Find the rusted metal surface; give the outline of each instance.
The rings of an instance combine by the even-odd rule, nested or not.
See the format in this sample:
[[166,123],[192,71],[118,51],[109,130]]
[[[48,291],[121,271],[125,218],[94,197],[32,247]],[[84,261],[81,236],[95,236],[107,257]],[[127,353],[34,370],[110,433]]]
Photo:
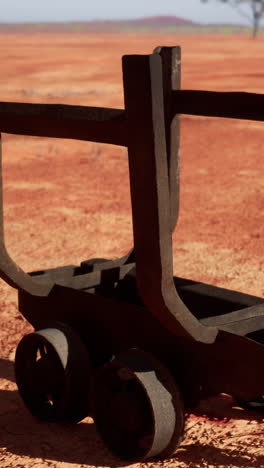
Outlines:
[[[110,405],[104,406],[106,412],[120,403],[116,399],[119,394],[132,427],[120,409],[115,431],[109,430],[106,434],[106,444],[124,458],[136,459],[155,454],[162,457],[172,453],[179,441],[182,429],[181,397],[187,407],[192,408],[201,398],[222,392],[231,394],[239,401],[263,407],[264,381],[264,299],[173,276],[172,247],[172,233],[177,223],[179,208],[179,163],[180,113],[257,120],[264,120],[264,96],[248,93],[225,93],[180,90],[180,48],[157,47],[151,55],[131,55],[123,57],[124,110],[57,105],[0,103],[0,131],[18,134],[88,140],[127,146],[128,150],[134,245],[126,255],[114,260],[96,258],[85,260],[78,266],[73,265],[26,274],[11,258],[5,248],[3,224],[2,189],[0,185],[0,276],[12,286],[18,289],[19,310],[38,332],[22,340],[18,348],[16,366],[20,391],[32,413],[44,412],[41,388],[30,384],[36,368],[45,373],[40,379],[47,391],[54,388],[46,379],[53,378],[52,352],[60,356],[60,344],[55,338],[64,334],[69,340],[69,359],[78,360],[87,352],[87,361],[91,363],[86,381],[96,374],[93,398],[101,427],[105,421],[101,411],[104,388],[97,392],[101,384],[106,386]],[[75,394],[70,368],[66,366],[62,371],[63,386],[60,384],[56,402],[60,418],[76,419],[90,406],[84,397],[82,408],[75,406]],[[38,360],[35,354],[35,341],[41,346],[51,346],[52,351]],[[135,401],[128,383],[131,376],[137,383],[134,389],[144,407]],[[128,445],[128,451],[122,455],[122,430],[127,431],[125,441]],[[129,405],[132,401],[137,406],[137,421],[133,420]],[[85,372],[79,371],[78,380],[79,391],[88,384],[81,380]],[[171,395],[163,409],[159,405],[160,397],[167,399],[167,390]],[[22,366],[28,362],[32,362],[32,369]],[[136,443],[129,446],[132,434]],[[29,405],[30,401],[36,401],[36,408]],[[136,438],[132,425],[137,423]],[[78,346],[79,338],[86,348]],[[169,421],[169,426],[164,424],[163,417]],[[158,386],[164,379],[164,388]],[[176,409],[180,416],[174,418]],[[78,338],[70,339],[76,333]],[[144,419],[148,412],[150,419]]]

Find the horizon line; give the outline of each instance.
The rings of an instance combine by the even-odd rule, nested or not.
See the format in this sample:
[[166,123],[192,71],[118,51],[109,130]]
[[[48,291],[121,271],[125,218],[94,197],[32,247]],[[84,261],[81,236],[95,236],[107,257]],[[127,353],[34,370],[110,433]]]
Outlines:
[[71,19],[63,20],[51,20],[47,19],[43,20],[11,21],[0,21],[0,25],[14,25],[45,24],[60,24],[83,23],[103,23],[131,21],[144,20],[155,18],[159,19],[166,18],[177,19],[188,22],[191,24],[199,26],[215,26],[219,25],[236,26],[251,26],[241,22],[242,23],[216,22],[197,22],[190,19],[184,17],[180,17],[176,15],[155,15],[151,16],[145,16],[129,17],[105,19],[100,18],[88,19],[77,19],[69,20]]

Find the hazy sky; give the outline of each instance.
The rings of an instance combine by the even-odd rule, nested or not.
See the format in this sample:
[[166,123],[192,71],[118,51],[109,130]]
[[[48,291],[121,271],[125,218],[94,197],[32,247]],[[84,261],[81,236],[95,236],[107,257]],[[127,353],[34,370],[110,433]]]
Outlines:
[[217,22],[236,23],[247,23],[246,19],[229,6],[215,0],[211,0],[206,5],[199,0],[88,0],[0,0],[0,22],[63,21],[123,18],[133,18],[145,16],[166,15],[175,15],[203,23]]

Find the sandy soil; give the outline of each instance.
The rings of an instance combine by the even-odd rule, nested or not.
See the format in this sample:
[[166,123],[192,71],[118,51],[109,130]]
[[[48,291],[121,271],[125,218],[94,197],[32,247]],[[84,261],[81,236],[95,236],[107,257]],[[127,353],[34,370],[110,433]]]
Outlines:
[[[11,254],[18,264],[27,271],[76,263],[95,256],[114,258],[126,253],[132,245],[131,217],[126,149],[94,143],[16,136],[3,134],[5,226],[6,243]],[[174,274],[257,295],[264,296],[263,216],[263,123],[211,118],[182,117],[181,146],[181,209],[179,222],[174,238]],[[62,103],[123,108],[121,61],[122,54],[150,53],[156,45],[181,45],[183,58],[182,73],[182,88],[189,89],[264,92],[263,46],[264,38],[260,37],[255,41],[248,37],[212,36],[139,36],[39,35],[1,35],[0,40],[1,56],[0,101]],[[15,349],[21,337],[32,329],[17,310],[16,292],[1,281],[0,380],[0,462],[2,467],[44,467],[125,466],[107,452],[96,433],[92,420],[88,418],[74,427],[40,423],[32,418],[22,404],[14,381],[13,362]],[[141,466],[200,467],[264,467],[264,421],[260,414],[241,410],[230,397],[223,395],[203,402],[194,414],[189,415],[184,443],[174,457],[163,462],[151,461]]]

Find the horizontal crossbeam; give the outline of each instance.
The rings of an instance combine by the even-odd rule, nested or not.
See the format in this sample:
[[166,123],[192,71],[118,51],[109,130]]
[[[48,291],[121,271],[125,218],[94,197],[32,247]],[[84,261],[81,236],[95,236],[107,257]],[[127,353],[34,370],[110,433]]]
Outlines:
[[[100,142],[123,146],[127,146],[127,130],[125,110],[117,109],[57,104],[41,104],[0,102],[0,132],[33,136],[73,139]],[[220,117],[260,121],[264,121],[264,94],[260,94],[241,92],[223,92],[188,90],[177,90],[172,92],[172,114],[187,114],[191,115]]]
[[219,92],[209,91],[187,90],[177,90],[172,92],[172,102],[173,114],[187,114],[203,116],[209,116],[251,120],[260,121],[264,121],[264,94],[259,94],[243,92]]
[[114,144],[115,145],[127,146],[127,140],[124,110],[97,107],[77,106],[58,104],[40,104],[0,102],[0,132],[6,133],[36,136],[83,140]]

